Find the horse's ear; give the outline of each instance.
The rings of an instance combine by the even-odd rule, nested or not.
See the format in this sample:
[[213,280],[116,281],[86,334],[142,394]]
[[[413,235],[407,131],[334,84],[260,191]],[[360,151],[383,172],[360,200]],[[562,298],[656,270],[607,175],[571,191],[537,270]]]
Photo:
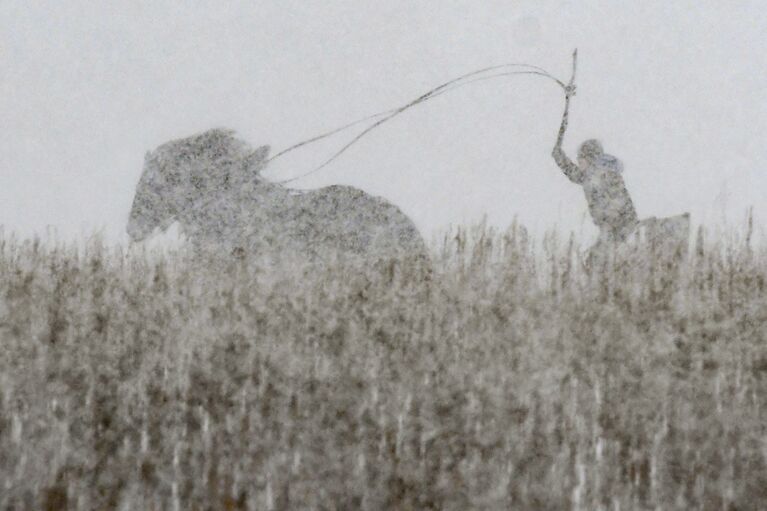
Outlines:
[[262,160],[267,158],[269,154],[270,150],[270,146],[268,145],[263,145],[254,151],[253,156],[258,160]]
[[245,165],[246,163],[246,169],[251,171],[258,172],[266,166],[267,160],[268,155],[270,151],[270,145],[263,145],[254,151],[246,157]]

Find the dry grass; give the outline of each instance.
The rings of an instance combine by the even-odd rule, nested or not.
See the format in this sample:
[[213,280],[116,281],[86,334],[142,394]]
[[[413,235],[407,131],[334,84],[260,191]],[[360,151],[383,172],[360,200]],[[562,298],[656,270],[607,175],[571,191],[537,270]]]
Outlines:
[[425,281],[417,268],[384,264],[372,269],[341,261],[329,268],[258,269],[241,261],[199,266],[178,253],[130,254],[91,243],[86,249],[7,238],[0,241],[0,509],[215,509],[656,509],[754,509],[767,505],[767,253],[736,239],[701,241],[677,269],[643,252],[586,272],[572,243],[549,235],[536,250],[521,229],[514,226],[501,235],[482,228],[450,234],[436,253],[434,275]]

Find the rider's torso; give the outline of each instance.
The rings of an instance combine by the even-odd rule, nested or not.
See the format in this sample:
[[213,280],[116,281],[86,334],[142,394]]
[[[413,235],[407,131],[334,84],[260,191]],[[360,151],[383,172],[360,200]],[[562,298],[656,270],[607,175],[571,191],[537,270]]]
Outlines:
[[637,215],[633,204],[620,173],[612,170],[592,167],[586,170],[583,186],[590,213],[595,224],[603,231],[608,231],[612,237],[623,238],[632,230],[638,221]]

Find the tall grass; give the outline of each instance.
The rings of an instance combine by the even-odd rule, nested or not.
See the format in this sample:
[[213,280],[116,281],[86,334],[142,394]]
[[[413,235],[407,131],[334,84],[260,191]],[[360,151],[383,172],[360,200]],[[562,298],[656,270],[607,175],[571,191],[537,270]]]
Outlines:
[[688,509],[754,509],[767,506],[767,252],[742,239],[708,240],[702,234],[681,264],[661,259],[642,248],[586,267],[576,241],[552,233],[536,244],[515,224],[500,234],[484,227],[450,232],[435,250],[433,273],[406,263],[369,266],[340,261],[330,266],[262,268],[241,259],[201,265],[181,252],[143,253],[92,243],[83,248],[36,240],[0,239],[0,509],[216,509]]

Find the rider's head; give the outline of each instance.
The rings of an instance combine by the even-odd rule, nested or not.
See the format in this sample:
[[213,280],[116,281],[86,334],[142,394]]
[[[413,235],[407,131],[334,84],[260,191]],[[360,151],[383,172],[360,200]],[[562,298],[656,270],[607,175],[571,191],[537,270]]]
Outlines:
[[581,144],[578,151],[578,162],[581,167],[589,166],[595,163],[604,153],[601,143],[595,139],[589,139]]

